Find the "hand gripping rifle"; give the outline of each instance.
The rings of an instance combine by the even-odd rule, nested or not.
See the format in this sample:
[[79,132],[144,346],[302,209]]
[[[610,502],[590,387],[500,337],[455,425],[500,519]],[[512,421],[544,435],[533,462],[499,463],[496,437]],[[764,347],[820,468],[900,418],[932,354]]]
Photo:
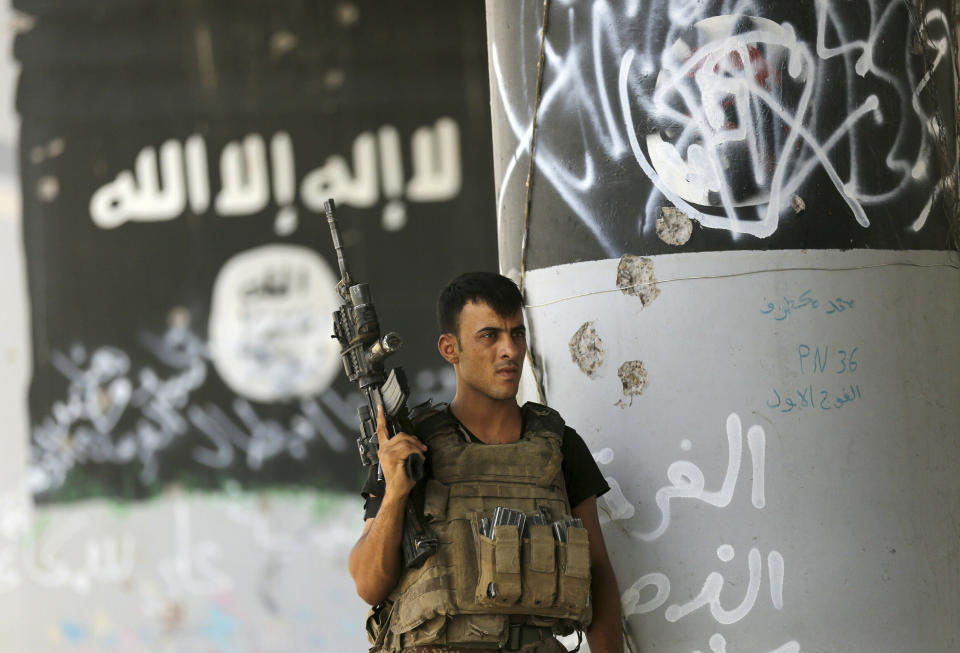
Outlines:
[[[358,409],[362,432],[357,441],[362,462],[366,466],[376,463],[379,481],[384,479],[378,456],[377,410],[382,404],[385,413],[389,438],[400,432],[413,434],[414,430],[406,404],[410,391],[402,368],[396,367],[385,373],[384,360],[402,347],[402,338],[394,331],[381,336],[377,316],[367,283],[353,283],[343,253],[339,230],[335,217],[334,199],[328,199],[324,207],[331,233],[341,275],[336,288],[344,303],[333,313],[334,335],[341,345],[341,356],[345,372],[350,381],[357,383],[366,401]],[[418,568],[437,550],[437,538],[427,526],[422,510],[422,483],[418,483],[408,497],[404,511],[402,550],[406,567]],[[416,482],[424,477],[424,458],[418,454],[412,454],[405,461],[405,473]]]

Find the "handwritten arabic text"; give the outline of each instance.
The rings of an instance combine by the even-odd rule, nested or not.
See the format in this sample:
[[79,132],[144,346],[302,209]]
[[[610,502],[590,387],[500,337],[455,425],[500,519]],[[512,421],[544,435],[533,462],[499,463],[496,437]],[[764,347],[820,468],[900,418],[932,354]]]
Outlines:
[[827,411],[842,408],[851,402],[862,399],[862,392],[859,384],[852,384],[844,387],[838,391],[826,390],[812,384],[782,393],[774,388],[770,388],[773,395],[766,403],[767,407],[778,410],[782,413],[811,408],[817,410]]
[[765,315],[770,315],[775,321],[785,321],[793,312],[805,309],[816,311],[822,307],[822,312],[827,315],[832,315],[853,309],[855,304],[853,300],[836,297],[823,302],[812,295],[812,291],[808,289],[795,297],[783,296],[779,304],[773,301],[764,300],[764,305],[760,312]]

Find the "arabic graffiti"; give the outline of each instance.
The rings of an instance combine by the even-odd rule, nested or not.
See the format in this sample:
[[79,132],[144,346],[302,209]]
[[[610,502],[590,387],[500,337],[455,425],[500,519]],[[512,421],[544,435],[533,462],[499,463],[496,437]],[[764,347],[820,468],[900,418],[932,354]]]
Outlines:
[[778,390],[771,388],[774,398],[766,402],[767,407],[778,410],[782,413],[787,413],[808,408],[812,408],[825,411],[842,408],[849,403],[862,398],[862,393],[859,384],[853,384],[844,387],[839,391],[824,390],[812,384],[806,386],[790,392],[784,392],[782,396]]
[[[139,480],[146,486],[156,481],[159,469],[158,453],[189,432],[191,422],[215,444],[216,457],[201,443],[194,444],[192,458],[201,464],[218,468],[232,461],[236,449],[246,454],[247,464],[256,470],[265,459],[284,454],[300,459],[306,454],[306,444],[322,432],[324,440],[333,451],[347,450],[347,440],[339,429],[310,421],[305,415],[317,410],[316,400],[303,400],[300,414],[286,428],[273,420],[260,420],[249,403],[238,397],[233,406],[235,418],[229,419],[213,404],[191,405],[191,396],[208,378],[208,347],[184,325],[173,325],[160,337],[148,333],[143,336],[143,344],[156,357],[158,365],[144,365],[135,369],[127,352],[106,345],[90,352],[83,345],[74,346],[68,354],[55,350],[52,355],[54,367],[68,380],[66,394],[34,428],[30,469],[31,490],[36,493],[62,487],[71,468],[88,463],[123,465],[139,462]],[[165,367],[173,371],[168,376],[159,371]]]
[[169,541],[173,546],[173,554],[157,559],[154,577],[145,576],[137,539],[130,531],[93,532],[88,515],[74,514],[52,520],[48,528],[32,536],[29,532],[30,519],[23,508],[23,528],[18,533],[6,533],[0,540],[0,576],[4,581],[0,586],[0,593],[16,590],[27,582],[43,587],[68,589],[81,594],[88,594],[99,586],[123,584],[137,578],[141,602],[145,611],[162,597],[167,600],[187,595],[209,595],[231,588],[233,580],[220,568],[221,548],[213,540],[195,538],[188,505],[181,495],[172,501],[172,527]]
[[147,145],[137,154],[132,170],[123,170],[93,193],[88,209],[94,224],[103,229],[114,229],[130,221],[147,222],[174,220],[188,210],[195,215],[204,215],[211,207],[221,217],[253,215],[267,209],[272,194],[277,210],[274,230],[280,235],[288,235],[297,229],[296,193],[307,210],[322,214],[324,200],[336,196],[338,204],[370,209],[384,198],[382,227],[394,231],[404,227],[407,220],[404,199],[413,202],[441,202],[455,198],[462,187],[462,167],[459,128],[454,119],[442,116],[434,125],[416,128],[409,139],[413,174],[406,180],[400,134],[392,125],[384,125],[375,132],[363,132],[354,139],[351,152],[352,166],[344,155],[330,155],[323,165],[307,172],[297,186],[293,140],[285,130],[271,135],[268,149],[263,135],[253,133],[223,146],[219,159],[220,190],[212,197],[208,148],[204,137],[195,133],[184,140],[168,139],[157,148]]
[[160,337],[146,332],[141,341],[156,359],[154,364],[134,365],[128,353],[107,345],[91,351],[79,344],[67,352],[53,351],[52,362],[67,381],[65,396],[53,404],[50,411],[34,428],[31,448],[30,479],[31,491],[38,493],[61,488],[72,468],[86,464],[139,465],[139,480],[145,487],[156,480],[161,469],[159,454],[173,446],[186,446],[191,460],[207,468],[222,469],[240,461],[253,471],[261,469],[265,462],[283,455],[297,461],[306,457],[309,447],[324,447],[335,453],[347,452],[356,420],[352,401],[329,388],[318,396],[299,399],[298,408],[284,421],[262,418],[251,402],[236,396],[226,410],[214,401],[197,402],[192,396],[208,379],[209,351],[205,343],[185,325],[173,325]]
[[[0,531],[0,596],[32,586],[71,592],[85,596],[108,586],[121,587],[135,599],[143,616],[163,620],[173,603],[193,596],[217,596],[238,586],[236,562],[224,550],[222,538],[213,537],[209,516],[211,512],[224,519],[220,526],[240,530],[253,550],[265,552],[275,561],[307,549],[322,556],[339,555],[354,541],[354,530],[340,520],[317,523],[317,495],[308,493],[284,499],[286,519],[277,519],[277,513],[264,509],[263,495],[244,493],[234,484],[226,486],[225,493],[199,498],[177,491],[136,509],[137,515],[103,504],[56,515],[35,516],[25,487],[0,493],[0,505],[11,528]],[[150,523],[146,539],[141,526]],[[158,538],[156,526],[163,524],[162,533]]]
[[[531,21],[532,12],[510,11],[491,27],[490,60],[496,118],[504,126],[499,155],[505,163],[498,181],[498,215],[513,213],[514,197],[522,194],[535,105],[539,107],[535,165],[560,203],[581,220],[576,232],[596,239],[596,259],[622,255],[622,239],[639,236],[649,251],[665,251],[655,231],[663,207],[674,207],[713,234],[698,234],[693,246],[724,249],[742,241],[735,234],[750,234],[788,248],[805,245],[794,234],[833,231],[836,245],[866,246],[879,237],[896,249],[896,239],[941,228],[941,221],[931,219],[946,186],[956,174],[957,149],[937,114],[953,115],[948,99],[935,109],[930,90],[935,82],[945,98],[953,97],[952,21],[940,7],[929,7],[914,25],[904,3],[879,0],[857,3],[824,0],[808,3],[745,2],[567,2],[550,12],[544,43],[543,89],[535,98],[528,68],[511,65],[514,60],[535,60],[540,46],[539,20]],[[630,192],[619,196],[624,210],[611,209],[611,178],[629,181]],[[893,226],[873,213],[894,203],[903,208],[903,219]],[[803,206],[818,200],[817,216]],[[938,142],[946,136],[946,151],[937,155]]]
[[828,300],[830,307],[826,312],[826,314],[830,314],[839,313],[854,307],[854,300],[845,300],[839,297],[832,300]]
[[[751,546],[747,552],[746,563],[748,580],[741,600],[732,605],[721,600],[721,596],[735,586],[719,571],[710,571],[699,589],[689,600],[669,603],[673,587],[670,577],[659,571],[643,574],[622,594],[621,601],[625,616],[650,614],[664,608],[663,616],[667,622],[675,623],[704,608],[718,625],[727,626],[741,621],[751,613],[760,599],[765,577],[770,603],[776,611],[784,610],[784,589],[786,566],[783,555],[776,549],[769,550],[765,556],[757,546]],[[726,426],[728,456],[726,473],[718,491],[706,491],[704,472],[692,462],[680,460],[668,466],[667,475],[670,483],[656,491],[656,502],[661,514],[660,524],[652,531],[626,531],[632,537],[651,543],[663,536],[670,526],[671,500],[682,498],[695,499],[722,509],[730,504],[739,478],[743,445],[743,427],[739,416],[734,412],[727,417]],[[747,441],[752,461],[753,484],[750,490],[753,508],[760,510],[766,507],[765,475],[766,453],[766,436],[762,427],[753,424],[747,431]],[[634,517],[633,507],[626,501],[619,484],[611,483],[612,490],[601,497],[601,504],[610,520],[626,520]],[[717,558],[723,565],[735,561],[738,552],[732,544],[723,543],[714,550]],[[711,652],[722,653],[726,652],[726,639],[719,633],[714,633],[709,640]],[[769,653],[797,653],[800,649],[797,641],[790,641]],[[681,442],[681,450],[688,451],[694,446],[690,440],[684,438]],[[611,505],[606,495],[614,494],[614,487],[616,492]],[[622,504],[630,505],[627,511]]]
[[[766,401],[766,406],[782,413],[789,413],[795,410],[811,409],[825,411],[839,409],[852,402],[863,398],[862,391],[859,383],[845,384],[837,390],[833,387],[823,388],[821,384],[808,383],[801,387],[782,392],[775,388],[771,388],[772,397]],[[830,345],[810,345],[802,343],[797,346],[797,367],[801,376],[806,375],[813,376],[826,374],[850,376],[856,374],[860,365],[858,358],[859,346],[841,348],[834,346],[832,355]]]
[[[184,323],[173,323],[161,336],[145,331],[140,340],[155,362],[136,364],[130,354],[116,347],[104,346],[91,350],[79,343],[68,352],[52,351],[53,364],[66,380],[65,394],[33,428],[29,469],[30,490],[35,494],[63,488],[71,469],[89,464],[121,466],[137,465],[139,483],[146,488],[172,470],[163,467],[162,454],[174,448],[185,451],[188,459],[205,469],[226,469],[241,465],[255,473],[268,462],[282,457],[292,461],[304,460],[316,448],[338,455],[349,452],[357,424],[356,407],[360,402],[359,396],[343,396],[330,386],[315,395],[300,397],[282,419],[264,417],[261,410],[242,396],[234,396],[225,406],[219,401],[197,399],[198,392],[210,375],[210,347]],[[448,394],[455,382],[445,370],[422,369],[411,376],[414,395]]]
[[[898,5],[890,2],[870,27],[870,37],[829,48],[826,43],[831,28],[846,34],[834,2],[817,2],[817,28],[815,48],[801,40],[790,23],[779,23],[763,18],[730,15],[708,17],[695,24],[697,42],[690,43],[679,37],[661,59],[661,69],[648,107],[674,124],[669,143],[662,139],[658,130],[646,137],[651,162],[637,146],[633,147],[635,158],[660,191],[691,218],[699,220],[703,225],[766,236],[776,231],[780,213],[790,208],[792,198],[815,168],[822,168],[860,227],[871,226],[865,208],[902,190],[908,183],[928,176],[935,133],[926,129],[920,131],[922,143],[915,160],[909,161],[896,155],[896,145],[886,164],[898,173],[891,189],[873,190],[856,161],[845,180],[834,166],[830,152],[849,139],[850,156],[860,158],[856,142],[885,117],[879,96],[871,93],[851,109],[827,139],[817,136],[808,116],[825,89],[818,79],[825,62],[835,57],[856,57],[856,75],[889,77],[870,53]],[[931,10],[926,17],[927,23],[942,28],[944,37],[924,45],[937,51],[935,61],[914,90],[904,83],[896,83],[904,97],[910,97],[920,124],[929,125],[930,117],[917,100],[937,66],[949,61],[949,22],[941,10]],[[724,173],[722,161],[744,161],[753,178],[754,195],[748,195]],[[635,55],[628,51],[621,60],[620,93],[625,124],[637,124],[628,97],[628,76]],[[915,216],[909,229],[920,230],[944,182],[934,180],[928,202]],[[773,116],[770,120],[781,124],[786,135],[767,139],[754,122],[758,116]],[[755,221],[737,220],[737,206],[759,206]],[[687,202],[723,207],[722,218],[699,210]],[[788,83],[797,85],[796,94],[784,92]],[[636,137],[628,130],[632,146]],[[686,158],[676,146],[686,149]]]
[[[763,300],[764,306],[760,312],[765,315],[769,315],[778,321],[785,321],[795,311],[806,308],[817,309],[822,305],[822,301],[811,296],[812,291],[808,289],[796,297],[783,296],[783,300],[778,306],[772,301]],[[847,310],[854,309],[855,301],[837,297],[826,301],[824,313],[830,315],[841,313]]]
[[[669,529],[671,518],[671,503],[680,499],[693,499],[721,508],[728,506],[732,500],[739,477],[743,445],[742,423],[739,416],[735,413],[728,416],[726,423],[728,454],[726,473],[719,489],[714,491],[707,491],[704,472],[695,463],[684,460],[675,461],[666,470],[670,483],[656,491],[655,502],[660,512],[660,523],[651,531],[635,530],[629,531],[632,536],[646,542],[651,542],[661,537]],[[746,434],[754,471],[751,489],[751,501],[755,508],[762,509],[766,504],[764,482],[765,432],[760,425],[752,425]]]
[[[699,593],[691,600],[682,604],[672,604],[667,607],[664,615],[667,621],[674,623],[703,607],[707,607],[714,620],[723,625],[729,625],[740,621],[753,609],[759,596],[762,584],[763,572],[762,566],[763,556],[755,546],[748,551],[749,582],[743,600],[734,608],[726,609],[721,605],[720,596],[726,584],[724,577],[720,572],[711,572],[707,577]],[[653,612],[667,603],[671,590],[671,582],[664,573],[656,572],[641,576],[623,595],[624,616]],[[783,609],[783,597],[784,564],[782,555],[776,551],[770,551],[767,557],[770,596],[772,605],[778,610]],[[717,548],[717,557],[726,564],[735,558],[735,549],[728,543]],[[642,603],[640,598],[648,587],[652,587],[656,590],[653,597]]]

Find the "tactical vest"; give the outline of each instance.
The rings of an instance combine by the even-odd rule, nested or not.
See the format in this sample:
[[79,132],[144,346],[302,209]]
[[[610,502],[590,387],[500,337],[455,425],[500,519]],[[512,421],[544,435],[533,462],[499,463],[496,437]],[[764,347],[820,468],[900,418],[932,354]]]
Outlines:
[[498,505],[531,515],[544,507],[555,521],[569,518],[571,513],[561,468],[564,422],[558,413],[540,404],[526,403],[523,410],[525,428],[518,442],[498,445],[473,442],[446,410],[434,411],[417,424],[417,435],[427,444],[430,474],[425,487],[424,512],[439,540],[438,550],[421,568],[406,570],[390,597],[392,604],[367,627],[374,650],[394,652],[406,647],[428,644],[503,644],[511,621],[551,627],[560,635],[588,625],[591,619],[589,546],[585,528],[569,528],[565,541],[557,541],[551,524],[532,524],[522,537],[516,526],[495,526],[492,539],[481,531],[481,519],[490,517]]

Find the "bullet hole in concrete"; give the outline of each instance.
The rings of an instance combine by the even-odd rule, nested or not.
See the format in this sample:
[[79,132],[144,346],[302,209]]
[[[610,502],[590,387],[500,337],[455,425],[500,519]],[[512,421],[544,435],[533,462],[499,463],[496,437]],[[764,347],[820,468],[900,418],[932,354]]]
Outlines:
[[656,284],[652,259],[626,254],[620,260],[617,272],[617,286],[624,294],[638,297],[644,306],[647,305],[659,296],[660,292]]
[[673,207],[661,207],[660,214],[656,221],[656,232],[662,241],[668,244],[678,246],[684,245],[691,238],[693,228],[692,221],[686,214]]
[[585,322],[577,331],[569,342],[569,348],[573,362],[588,376],[592,378],[603,364],[605,354],[602,341],[595,329],[592,322]]
[[792,197],[791,204],[792,208],[795,214],[800,214],[806,210],[806,205],[803,199],[799,195],[795,195]]
[[[621,381],[624,398],[629,398],[631,404],[634,397],[642,394],[647,383],[648,379],[648,374],[642,361],[626,361],[618,368],[618,375]],[[628,404],[621,399],[614,404],[622,409],[626,408]]]
[[648,380],[648,374],[642,361],[626,361],[618,368],[618,375],[621,381],[624,395],[626,396],[641,395]]

